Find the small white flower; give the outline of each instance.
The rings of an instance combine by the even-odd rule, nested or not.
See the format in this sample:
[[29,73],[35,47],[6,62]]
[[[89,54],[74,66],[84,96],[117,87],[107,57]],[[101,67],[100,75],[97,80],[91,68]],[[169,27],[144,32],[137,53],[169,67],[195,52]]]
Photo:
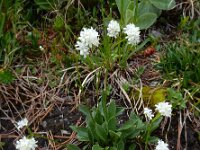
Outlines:
[[126,26],[124,29],[124,33],[127,34],[126,39],[128,39],[128,44],[135,45],[139,43],[140,41],[140,31],[139,27],[137,27],[133,24],[132,23],[127,25]]
[[83,55],[85,58],[89,53],[89,49],[93,47],[91,46],[95,46],[98,47],[99,43],[99,36],[98,32],[91,27],[90,29],[86,28],[82,28],[84,29],[80,32],[80,37],[79,37],[77,42],[75,46],[77,50],[81,51],[80,52],[80,55]]
[[162,140],[158,140],[157,145],[155,150],[169,150],[168,145],[168,144],[163,142]]
[[28,122],[27,118],[25,118],[21,120],[16,123],[17,127],[18,131],[19,130],[25,126],[28,126]]
[[80,55],[83,55],[85,59],[85,57],[89,54],[89,48],[85,43],[78,41],[77,40],[76,46],[75,44],[76,49],[80,51]]
[[156,109],[155,110],[159,111],[159,112],[162,116],[171,117],[172,109],[172,105],[167,102],[161,102],[155,105]]
[[107,35],[110,37],[112,37],[116,38],[120,31],[120,26],[118,22],[114,20],[111,20],[109,24],[108,25],[107,31],[108,31]]
[[154,116],[151,109],[147,108],[144,108],[144,115],[146,115],[147,116],[150,121]]
[[42,51],[44,51],[43,45],[42,47],[40,44],[39,49]]
[[36,142],[37,144],[37,141],[33,138],[28,139],[28,138],[24,136],[24,137],[16,142],[16,149],[19,150],[35,150],[35,149],[37,146]]
[[91,27],[92,28],[87,29],[89,28],[83,28],[83,29],[80,33],[80,37],[78,39],[82,42],[86,44],[89,48],[92,48],[92,45],[96,46],[97,48],[99,44],[99,36],[98,32]]

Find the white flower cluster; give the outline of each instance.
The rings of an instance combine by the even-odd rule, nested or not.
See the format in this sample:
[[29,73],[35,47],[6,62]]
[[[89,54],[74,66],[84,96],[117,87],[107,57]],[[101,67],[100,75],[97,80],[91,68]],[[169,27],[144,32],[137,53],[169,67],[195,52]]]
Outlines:
[[172,105],[167,102],[161,102],[155,105],[156,109],[154,110],[157,110],[162,116],[171,117],[172,109]]
[[16,142],[16,149],[19,150],[35,150],[35,148],[37,147],[37,143],[36,145],[37,141],[36,142],[34,138],[28,138],[24,136],[23,138]]
[[158,140],[157,145],[155,150],[169,150],[168,145],[168,144],[163,142],[162,140]]
[[80,55],[83,55],[85,58],[89,53],[89,49],[93,47],[91,46],[95,46],[98,47],[99,43],[99,36],[98,32],[91,27],[92,28],[83,28],[83,29],[80,33],[80,37],[79,37],[77,42],[75,46],[76,46],[76,49],[80,51]]
[[[124,32],[127,36],[126,35],[126,39],[128,39],[128,44],[135,45],[139,43],[140,41],[140,31],[139,27],[137,27],[133,24],[131,23],[125,26],[127,27],[124,28]],[[107,29],[108,33],[106,34],[110,37],[112,37],[116,38],[120,31],[120,26],[118,22],[113,20],[111,20],[109,24]]]
[[150,120],[154,117],[154,114],[153,114],[151,109],[147,108],[144,108],[144,116],[145,114],[149,121]]
[[120,31],[120,26],[118,22],[114,20],[111,20],[109,24],[108,25],[107,31],[108,31],[107,35],[110,37],[112,37],[116,38]]
[[140,31],[139,27],[137,27],[133,24],[132,23],[127,25],[126,26],[124,29],[124,33],[127,34],[126,39],[128,39],[128,44],[135,45],[139,43],[140,41]]
[[21,120],[16,123],[17,127],[18,131],[19,130],[25,126],[28,126],[28,122],[27,118],[25,118]]
[[[24,137],[16,142],[16,149],[19,150],[35,150],[35,149],[37,146],[36,142],[37,144],[37,142],[33,137],[31,138],[27,138],[25,135]],[[27,118],[25,118],[21,120],[16,123],[17,127],[18,131],[19,130],[24,127],[27,126],[28,126],[28,122]]]
[[[169,117],[171,117],[172,109],[172,105],[167,102],[161,102],[155,105],[156,109],[155,110],[159,112],[162,116]],[[144,112],[143,112],[145,116],[146,116],[148,120],[151,120],[154,116],[154,114],[153,114],[151,109],[147,108],[144,108]]]
[[[99,45],[99,36],[98,32],[91,27],[92,28],[83,28],[81,32],[80,33],[80,37],[79,37],[77,42],[75,46],[77,51],[78,50],[80,51],[80,55],[83,55],[85,58],[89,53],[89,49],[93,47],[91,46],[95,46],[98,47]],[[135,45],[139,43],[140,41],[140,31],[139,27],[137,27],[133,24],[132,23],[127,25],[126,26],[124,29],[124,33],[127,35],[126,38],[128,40],[128,44]],[[114,20],[111,20],[108,25],[107,30],[107,35],[110,37],[116,38],[119,35],[120,31],[120,26],[118,22]]]

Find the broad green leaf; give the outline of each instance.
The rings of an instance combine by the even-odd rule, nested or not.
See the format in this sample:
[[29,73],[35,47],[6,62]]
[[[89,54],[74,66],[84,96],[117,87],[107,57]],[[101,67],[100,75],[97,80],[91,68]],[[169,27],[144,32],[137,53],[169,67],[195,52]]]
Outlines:
[[120,150],[115,147],[109,147],[108,150]]
[[126,23],[124,24],[128,24],[130,22],[134,22],[134,11],[133,11],[129,9],[127,9],[125,16],[124,22]]
[[88,128],[88,136],[90,143],[94,144],[95,140],[98,140],[97,137],[96,133],[93,127],[92,129],[90,125]]
[[133,112],[131,112],[130,118],[122,127],[117,130],[121,131],[128,130],[134,127],[135,127],[135,126],[137,122],[140,118]]
[[109,119],[107,123],[108,125],[108,130],[113,130],[113,132],[116,128],[117,124],[117,120],[115,116],[113,116],[113,117]]
[[82,105],[79,106],[79,111],[81,111],[84,115],[89,116],[91,116],[90,110],[88,106]]
[[107,117],[108,121],[107,119],[108,126],[108,130],[115,130],[116,128],[117,123],[116,116],[116,106],[115,101],[112,100],[107,109],[108,115],[108,119]]
[[115,117],[116,117],[116,106],[115,101],[112,100],[109,105],[107,109],[108,115],[108,119]]
[[163,117],[161,116],[157,117],[155,117],[155,118],[151,120],[151,124],[150,131],[152,132],[158,128],[161,122]]
[[87,117],[86,124],[87,122],[88,136],[90,140],[90,142],[94,143],[95,140],[99,140],[99,139],[95,130],[95,128],[96,122],[93,121],[88,119]]
[[93,116],[94,119],[96,123],[101,124],[103,124],[104,118],[101,113],[98,107],[97,109],[96,107],[95,111],[92,112]]
[[149,0],[154,6],[160,9],[165,10],[169,10],[174,8],[176,4],[174,0]]
[[123,19],[125,17],[126,11],[130,2],[132,1],[129,0],[115,0],[116,3],[121,16]]
[[103,142],[107,143],[108,142],[107,139],[107,135],[106,131],[101,125],[97,124],[96,125],[95,130],[98,136]]
[[117,142],[121,135],[121,132],[115,132],[111,130],[109,130],[109,134],[111,139],[113,142]]
[[138,17],[136,22],[135,25],[139,27],[140,27],[141,31],[143,29],[147,29],[148,28],[155,23],[156,19],[157,19],[157,15],[154,13],[146,13]]
[[122,131],[127,130],[133,128],[134,122],[130,120],[126,122],[122,127],[118,129],[118,131]]
[[87,128],[83,127],[70,126],[70,127],[73,131],[77,132],[77,138],[81,141],[89,141],[88,132]]
[[125,142],[124,144],[123,140],[121,140],[116,144],[117,150],[124,150],[125,146]]
[[148,139],[148,143],[152,143],[152,144],[156,143],[159,139],[159,138],[154,136],[150,136]]
[[101,147],[97,144],[95,145],[93,145],[92,150],[103,150],[105,149]]
[[135,5],[134,1],[131,1],[128,6],[126,10],[124,22],[126,23],[124,24],[128,24],[130,22],[135,22],[134,18],[135,20],[134,15],[135,17]]
[[79,147],[73,144],[68,144],[67,147],[68,150],[82,150],[79,148],[77,148]]
[[144,0],[140,2],[138,6],[138,14],[141,15],[147,13],[154,13],[158,16],[156,17],[159,17],[162,11],[163,10],[158,9],[158,8],[151,4],[149,0]]

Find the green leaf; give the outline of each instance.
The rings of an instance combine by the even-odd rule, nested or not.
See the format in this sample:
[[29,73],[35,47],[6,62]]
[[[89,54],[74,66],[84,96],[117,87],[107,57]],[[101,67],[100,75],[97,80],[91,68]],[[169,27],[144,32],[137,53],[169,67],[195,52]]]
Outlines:
[[136,26],[140,27],[141,31],[143,29],[147,29],[148,28],[155,23],[156,19],[157,19],[157,15],[154,13],[147,13],[143,14],[137,18],[137,20],[135,24]]
[[127,24],[130,22],[135,22],[134,18],[135,14],[135,5],[134,1],[131,1],[128,6],[126,10],[125,16],[124,23]]
[[95,130],[98,136],[103,142],[107,143],[108,141],[107,142],[108,138],[107,140],[107,135],[106,131],[101,125],[97,124],[96,125]]
[[124,150],[125,146],[125,142],[124,144],[123,140],[121,140],[116,144],[117,150]]
[[121,132],[115,132],[111,130],[109,130],[110,139],[114,142],[116,142],[120,139],[121,135]]
[[[116,147],[109,147],[108,150],[119,150],[119,149],[116,148]],[[120,150],[122,150],[120,149]]]
[[0,37],[3,36],[3,30],[5,22],[5,15],[6,14],[2,13],[0,15]]
[[113,130],[113,132],[116,128],[117,124],[117,120],[115,116],[112,117],[112,119],[111,117],[107,123],[108,125],[108,130]]
[[98,141],[99,140],[96,133],[94,129],[95,127],[90,125],[89,127],[88,125],[88,136],[89,140],[93,145],[96,139]]
[[154,13],[158,16],[156,17],[159,17],[162,11],[163,10],[158,9],[158,8],[151,4],[149,0],[144,0],[140,2],[138,6],[138,14],[141,15],[147,13]]
[[121,16],[123,19],[125,17],[126,11],[131,1],[129,0],[115,0],[116,3]]
[[88,133],[88,129],[84,127],[82,127],[70,126],[70,127],[73,131],[77,132],[77,138],[81,141],[89,141]]
[[132,111],[130,118],[130,119],[118,130],[122,132],[123,139],[124,138],[132,139],[135,138],[137,136],[146,129],[146,126],[145,125],[139,117],[133,112]]
[[115,117],[116,117],[116,106],[115,101],[112,100],[109,105],[107,109],[108,115],[108,119]]
[[90,110],[88,106],[82,105],[79,106],[79,111],[81,111],[84,115],[89,116],[91,116]]
[[104,117],[103,117],[101,112],[100,112],[99,108],[98,108],[94,109],[94,111],[92,113],[92,115],[96,123],[101,124],[103,124],[104,120]]
[[174,0],[149,0],[154,6],[160,9],[165,10],[169,10],[174,8],[176,4]]
[[55,5],[57,1],[53,0],[34,0],[37,5],[42,9],[46,10],[50,10],[53,9],[53,8]]
[[130,120],[126,122],[122,127],[118,129],[118,131],[122,131],[127,130],[132,128],[134,123],[134,122]]
[[116,110],[116,116],[117,116],[121,115],[124,111],[125,109],[122,107],[117,107]]
[[117,123],[116,116],[116,106],[115,101],[112,100],[107,109],[108,115],[108,122],[107,120],[108,124],[108,130],[113,130],[113,132],[116,128]]
[[79,147],[73,144],[68,144],[67,147],[68,150],[82,150],[79,148],[77,148]]
[[133,21],[134,17],[134,11],[133,11],[129,9],[127,9],[125,16],[124,22],[126,23],[124,24],[128,24],[130,22],[135,22]]
[[159,138],[154,136],[150,136],[148,139],[148,143],[154,144],[155,143],[159,140]]
[[103,150],[105,149],[101,147],[97,144],[95,145],[93,145],[92,150]]
[[152,121],[151,124],[150,131],[152,132],[158,128],[161,122],[163,117],[161,116],[157,117],[153,117],[155,118],[150,121]]

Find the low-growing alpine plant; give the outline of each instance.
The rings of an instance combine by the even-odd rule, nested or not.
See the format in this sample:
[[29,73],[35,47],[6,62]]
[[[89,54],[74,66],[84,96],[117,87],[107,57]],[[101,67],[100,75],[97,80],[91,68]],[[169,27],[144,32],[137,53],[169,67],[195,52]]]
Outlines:
[[[170,103],[166,102],[158,103],[155,107],[158,113],[154,114],[152,110],[148,108],[144,108],[144,114],[147,118],[146,117],[146,121],[139,116],[132,112],[131,113],[129,119],[123,124],[118,123],[118,116],[122,114],[124,109],[117,107],[113,99],[107,106],[105,96],[102,96],[102,99],[97,106],[91,109],[84,105],[80,105],[79,109],[86,117],[86,127],[80,126],[70,126],[77,134],[77,139],[82,142],[84,142],[82,149],[87,150],[91,149],[112,150],[135,150],[139,148],[138,143],[144,145],[143,149],[147,150],[149,145],[155,145],[155,150],[159,150],[163,149],[168,150],[168,145],[161,140],[154,136],[152,136],[153,131],[155,131],[159,126],[161,122],[163,117],[171,117],[172,107]],[[77,145],[70,144],[67,146],[69,150],[80,150]]]
[[19,150],[34,150],[38,147],[37,142],[33,136],[33,134],[31,130],[29,129],[28,125],[29,123],[27,118],[23,118],[23,119],[17,122],[16,123],[15,125],[19,132],[20,131],[25,127],[28,129],[29,134],[28,136],[24,136],[20,139],[17,141],[16,142],[16,149]]
[[139,50],[138,45],[141,41],[140,36],[140,29],[132,23],[128,24],[124,27],[121,27],[119,23],[115,20],[111,20],[108,25],[106,29],[102,32],[102,36],[93,28],[83,28],[77,41],[75,45],[77,51],[78,50],[79,51],[81,56],[83,56],[81,60],[89,66],[95,67],[104,67],[109,70],[112,70],[115,65],[119,64],[121,68],[125,68],[127,64],[127,60],[137,51]]

